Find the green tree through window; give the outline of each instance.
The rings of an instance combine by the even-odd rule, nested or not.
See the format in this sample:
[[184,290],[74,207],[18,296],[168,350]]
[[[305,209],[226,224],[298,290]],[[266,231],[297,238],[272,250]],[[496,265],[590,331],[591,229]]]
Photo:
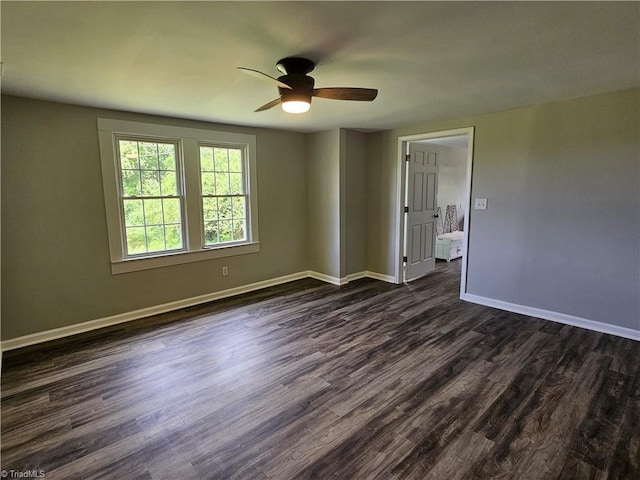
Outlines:
[[227,243],[246,241],[247,237],[246,225],[247,221],[247,197],[244,176],[244,157],[242,148],[222,146],[200,146],[200,160],[202,201],[204,228],[204,242],[206,246],[210,246]]
[[118,156],[120,161],[121,183],[121,199],[124,221],[127,255],[135,255],[183,249],[182,202],[179,187],[177,144],[160,142],[144,141],[133,139],[118,139]]

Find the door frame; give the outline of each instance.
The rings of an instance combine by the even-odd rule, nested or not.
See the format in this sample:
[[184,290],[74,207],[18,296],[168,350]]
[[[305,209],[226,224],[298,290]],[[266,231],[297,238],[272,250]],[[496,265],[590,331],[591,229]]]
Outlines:
[[395,210],[396,214],[396,243],[395,247],[396,269],[394,280],[396,284],[404,283],[404,261],[403,263],[405,236],[405,216],[404,212],[406,189],[406,175],[407,171],[405,157],[409,143],[416,141],[463,135],[467,135],[467,162],[465,186],[465,194],[466,210],[464,218],[463,252],[462,259],[460,290],[460,296],[466,293],[469,230],[471,210],[471,185],[472,175],[475,127],[466,127],[462,128],[437,131],[398,137],[396,200]]

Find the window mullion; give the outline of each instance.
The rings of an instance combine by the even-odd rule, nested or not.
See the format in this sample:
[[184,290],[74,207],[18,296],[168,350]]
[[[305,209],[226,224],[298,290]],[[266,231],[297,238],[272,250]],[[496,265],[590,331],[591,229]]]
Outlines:
[[187,236],[184,243],[188,246],[188,250],[199,250],[203,247],[202,234],[202,225],[203,221],[202,216],[201,193],[199,167],[199,146],[197,140],[188,138],[183,140],[184,189],[184,195]]

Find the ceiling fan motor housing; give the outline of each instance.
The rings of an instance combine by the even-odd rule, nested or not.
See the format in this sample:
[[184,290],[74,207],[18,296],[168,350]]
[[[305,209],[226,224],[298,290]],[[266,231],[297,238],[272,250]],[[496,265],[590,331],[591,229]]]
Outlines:
[[299,57],[288,57],[280,60],[276,63],[276,67],[281,73],[285,74],[294,74],[305,75],[309,73],[314,70],[315,66],[314,62],[308,59]]
[[313,78],[305,74],[288,74],[278,77],[278,80],[290,86],[292,89],[289,89],[278,87],[282,102],[293,101],[301,101],[310,103],[313,95],[314,85],[315,82]]

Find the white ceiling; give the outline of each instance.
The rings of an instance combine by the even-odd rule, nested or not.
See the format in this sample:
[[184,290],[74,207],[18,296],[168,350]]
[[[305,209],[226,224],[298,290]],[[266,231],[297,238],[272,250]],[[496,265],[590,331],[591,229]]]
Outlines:
[[[639,86],[640,65],[639,2],[508,2],[169,2],[12,2],[1,1],[2,93],[59,101],[234,124],[314,131],[338,127],[379,130]],[[236,70],[236,66],[252,67],[277,77],[276,60],[290,55],[304,55],[319,63],[313,73],[317,86],[349,86],[379,88],[378,98],[372,103],[314,99],[310,113],[298,116],[286,114],[279,108],[253,114],[255,108],[277,97],[277,87]]]

